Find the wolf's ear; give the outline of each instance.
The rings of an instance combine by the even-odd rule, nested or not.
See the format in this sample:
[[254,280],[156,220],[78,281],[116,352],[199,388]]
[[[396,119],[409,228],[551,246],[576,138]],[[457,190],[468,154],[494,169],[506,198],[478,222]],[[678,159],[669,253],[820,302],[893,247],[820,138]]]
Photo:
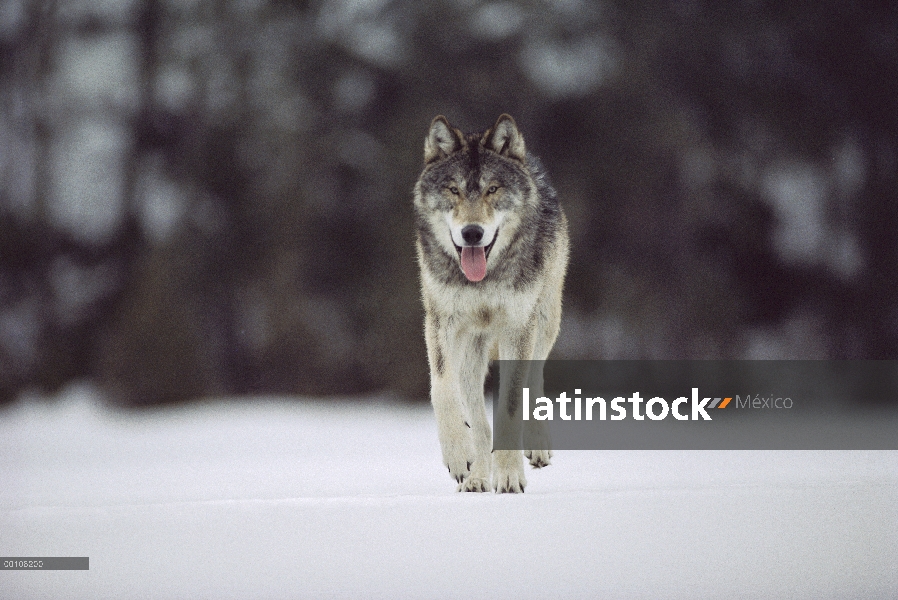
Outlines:
[[462,147],[462,140],[458,131],[452,127],[444,116],[439,115],[432,121],[428,135],[425,141],[424,156],[425,164],[446,156],[456,151]]
[[526,150],[523,137],[518,128],[513,118],[507,114],[502,114],[498,119],[492,129],[488,131],[484,137],[483,142],[484,146],[493,150],[501,155],[524,162],[526,158]]

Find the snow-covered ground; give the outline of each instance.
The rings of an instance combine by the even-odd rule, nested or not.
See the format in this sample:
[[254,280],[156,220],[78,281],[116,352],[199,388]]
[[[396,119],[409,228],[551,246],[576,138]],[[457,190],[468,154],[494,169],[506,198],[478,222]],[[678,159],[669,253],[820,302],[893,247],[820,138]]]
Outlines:
[[898,598],[898,452],[557,452],[551,468],[529,472],[525,495],[458,494],[441,461],[431,409],[379,400],[311,401],[268,399],[205,402],[181,407],[138,412],[108,411],[86,387],[75,387],[51,403],[24,400],[0,411],[0,556],[90,556],[90,571],[0,571],[0,598],[443,598],[481,596],[496,598]]

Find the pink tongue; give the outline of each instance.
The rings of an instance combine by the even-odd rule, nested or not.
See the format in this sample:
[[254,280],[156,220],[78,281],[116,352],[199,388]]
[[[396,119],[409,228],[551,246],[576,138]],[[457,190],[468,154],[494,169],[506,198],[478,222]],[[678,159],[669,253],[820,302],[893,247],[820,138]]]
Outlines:
[[482,280],[486,274],[486,259],[484,247],[463,247],[461,257],[461,266],[466,277],[471,281],[476,282]]

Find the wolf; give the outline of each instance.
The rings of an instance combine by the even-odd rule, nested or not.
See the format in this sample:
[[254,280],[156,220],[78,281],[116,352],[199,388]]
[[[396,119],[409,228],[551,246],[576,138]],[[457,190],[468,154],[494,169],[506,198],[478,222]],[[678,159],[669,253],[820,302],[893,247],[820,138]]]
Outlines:
[[[539,160],[526,150],[524,139],[513,117],[503,113],[491,128],[479,133],[462,134],[442,115],[434,117],[424,143],[424,168],[414,188],[416,244],[425,317],[424,327],[430,372],[431,400],[435,412],[443,461],[460,492],[522,493],[527,486],[521,450],[492,450],[491,430],[485,408],[484,385],[490,360],[545,361],[553,345],[560,328],[563,286],[570,252],[567,219]],[[552,457],[543,421],[521,421],[519,404],[510,395],[500,378],[500,393],[518,439],[523,425],[528,428],[524,439],[540,440],[539,449],[524,452],[533,468],[548,466]],[[515,371],[515,381],[529,374]],[[542,386],[542,370],[534,376]]]

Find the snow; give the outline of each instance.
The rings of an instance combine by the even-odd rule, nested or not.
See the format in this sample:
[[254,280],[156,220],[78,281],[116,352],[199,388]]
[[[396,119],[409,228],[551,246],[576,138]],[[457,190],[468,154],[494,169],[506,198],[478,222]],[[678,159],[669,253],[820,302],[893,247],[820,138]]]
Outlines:
[[0,598],[438,598],[476,596],[496,598],[898,598],[898,452],[557,452],[550,468],[527,472],[529,484],[525,495],[459,494],[442,465],[431,408],[379,399],[311,400],[267,398],[207,401],[180,407],[131,412],[107,409],[88,387],[80,385],[49,402],[24,399],[0,412],[0,556],[90,556],[90,571],[0,571]]

